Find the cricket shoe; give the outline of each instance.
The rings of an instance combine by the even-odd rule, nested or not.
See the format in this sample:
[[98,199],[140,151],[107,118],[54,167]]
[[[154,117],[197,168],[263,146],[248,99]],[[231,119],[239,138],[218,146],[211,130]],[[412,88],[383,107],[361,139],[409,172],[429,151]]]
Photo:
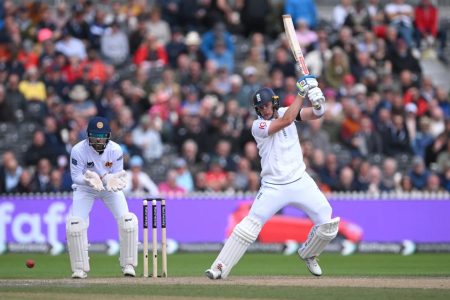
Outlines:
[[316,276],[320,276],[322,275],[322,271],[320,266],[318,263],[318,259],[315,257],[309,257],[311,258],[307,258],[303,259],[308,269],[312,274]]
[[72,275],[72,278],[75,279],[83,279],[87,278],[87,273],[82,270],[75,270]]
[[218,279],[222,279],[222,271],[225,267],[225,266],[222,262],[218,262],[216,266],[206,270],[205,273],[205,274],[209,279],[214,280]]
[[122,273],[123,271],[124,276],[129,277],[135,277],[136,275],[134,267],[131,265],[126,265],[126,266],[122,268]]

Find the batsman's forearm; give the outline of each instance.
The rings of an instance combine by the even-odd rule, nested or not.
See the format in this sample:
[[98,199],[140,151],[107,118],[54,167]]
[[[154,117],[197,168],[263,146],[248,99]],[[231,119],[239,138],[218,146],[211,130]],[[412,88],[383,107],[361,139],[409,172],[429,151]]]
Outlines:
[[289,124],[293,122],[297,117],[303,104],[304,97],[297,95],[294,101],[289,107],[286,111],[282,118],[286,120]]
[[313,120],[321,118],[323,114],[322,115],[318,115],[318,114],[314,112],[314,108],[310,107],[305,107],[300,110],[300,114],[301,120],[307,121],[308,120]]

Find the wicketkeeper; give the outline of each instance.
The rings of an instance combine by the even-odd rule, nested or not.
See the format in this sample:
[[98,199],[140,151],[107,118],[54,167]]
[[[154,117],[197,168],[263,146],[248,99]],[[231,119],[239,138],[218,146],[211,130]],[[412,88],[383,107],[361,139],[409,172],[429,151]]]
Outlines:
[[116,143],[110,140],[111,136],[111,130],[107,119],[100,117],[94,117],[89,122],[87,130],[87,138],[74,146],[71,152],[70,166],[73,183],[73,204],[66,225],[67,243],[72,271],[72,278],[86,278],[90,268],[89,262],[87,229],[89,225],[89,215],[96,198],[100,198],[112,213],[118,224],[120,241],[120,265],[125,276],[135,276],[135,270],[138,260],[138,221],[136,216],[129,212],[125,196],[122,190],[126,185],[126,173],[123,169],[123,155],[121,147]]
[[[261,159],[261,172],[262,182],[261,187],[247,216],[236,226],[216,259],[210,268],[205,271],[206,276],[212,279],[223,279],[227,277],[234,266],[240,259],[248,248],[257,238],[265,222],[286,205],[294,206],[302,210],[310,217],[314,224],[306,241],[299,250],[298,254],[313,275],[322,276],[322,271],[316,259],[322,252],[328,243],[337,235],[340,218],[331,219],[332,209],[329,203],[312,178],[307,174],[297,131],[294,121],[305,121],[317,119],[323,116],[325,109],[325,99],[315,77],[307,75],[300,78],[297,83],[298,94],[294,102],[288,107],[279,107],[279,98],[270,88],[262,88],[253,95],[253,104],[259,118],[252,123],[252,134],[255,138]],[[302,107],[303,100],[307,96],[313,107]]]

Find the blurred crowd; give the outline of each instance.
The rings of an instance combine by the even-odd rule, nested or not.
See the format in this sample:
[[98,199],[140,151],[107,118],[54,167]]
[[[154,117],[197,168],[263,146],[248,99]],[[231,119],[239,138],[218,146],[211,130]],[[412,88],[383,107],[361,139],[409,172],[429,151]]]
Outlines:
[[[446,29],[440,26],[439,11],[431,0],[422,0],[410,5],[403,0],[390,0],[382,6],[379,0],[341,0],[332,11],[331,21],[321,18],[314,0],[167,0],[91,1],[79,0],[50,6],[38,1],[32,2],[0,1],[0,124],[14,124],[0,134],[0,193],[59,192],[72,190],[68,158],[72,147],[85,137],[88,119],[99,114],[111,120],[112,139],[122,146],[129,177],[127,195],[181,194],[200,191],[231,192],[256,192],[260,186],[258,150],[249,130],[256,115],[250,101],[252,92],[263,86],[271,87],[280,97],[281,106],[289,106],[296,94],[296,67],[283,31],[281,15],[288,12],[294,19],[297,35],[311,73],[317,76],[327,100],[327,111],[323,119],[297,124],[307,169],[323,191],[363,191],[373,194],[389,191],[450,191],[450,103],[448,91],[434,84],[433,79],[422,73],[420,58],[434,58],[446,64]],[[6,136],[24,124],[35,124],[31,139],[19,137],[18,142],[26,145],[22,152],[6,143]],[[155,178],[155,170],[163,169],[163,178]]]

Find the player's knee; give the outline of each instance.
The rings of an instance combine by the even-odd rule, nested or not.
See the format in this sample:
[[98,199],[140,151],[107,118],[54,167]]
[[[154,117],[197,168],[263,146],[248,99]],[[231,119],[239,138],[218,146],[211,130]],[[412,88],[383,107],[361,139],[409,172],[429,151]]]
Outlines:
[[131,212],[128,212],[119,217],[119,227],[122,229],[134,230],[135,229],[138,227],[138,220],[135,214]]
[[87,228],[87,224],[84,220],[83,218],[76,216],[72,216],[68,218],[66,222],[66,231],[72,233],[81,232]]
[[250,244],[254,242],[257,238],[261,230],[262,226],[261,222],[257,219],[253,217],[249,216],[247,216],[236,226],[233,232],[237,237],[241,239],[245,242]]
[[332,212],[332,208],[330,204],[326,201],[315,210],[314,216],[310,216],[313,221],[315,225],[326,223],[330,221],[331,220]]

